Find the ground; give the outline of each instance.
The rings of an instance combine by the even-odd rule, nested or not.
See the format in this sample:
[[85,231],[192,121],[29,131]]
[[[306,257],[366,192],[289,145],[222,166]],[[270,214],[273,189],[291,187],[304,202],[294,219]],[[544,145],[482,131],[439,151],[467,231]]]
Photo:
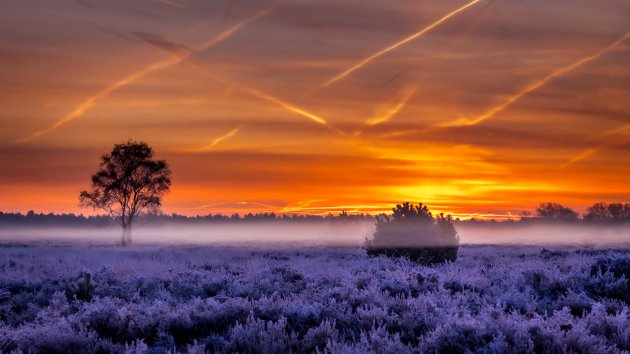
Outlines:
[[378,353],[432,352],[447,353],[470,352],[563,352],[610,353],[630,351],[630,291],[630,251],[623,249],[546,248],[531,246],[462,246],[455,263],[426,267],[403,259],[369,258],[360,247],[238,246],[137,246],[127,247],[5,243],[0,248],[0,351],[42,352],[243,352],[284,353],[289,352]]

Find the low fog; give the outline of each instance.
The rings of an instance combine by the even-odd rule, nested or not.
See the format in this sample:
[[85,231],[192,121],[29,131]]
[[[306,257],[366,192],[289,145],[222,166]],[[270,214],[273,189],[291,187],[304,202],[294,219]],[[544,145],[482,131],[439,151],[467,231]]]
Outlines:
[[[348,222],[293,222],[279,221],[224,223],[197,225],[162,225],[158,226],[138,225],[134,228],[132,236],[134,244],[200,245],[211,244],[227,245],[234,244],[329,246],[362,246],[365,240],[373,235],[375,228],[374,222],[365,220]],[[552,225],[533,224],[523,225],[508,223],[490,225],[486,224],[456,223],[455,227],[460,237],[460,244],[535,245],[615,246],[630,245],[630,226],[572,224]],[[109,245],[120,243],[121,229],[116,227],[101,228],[85,227],[52,228],[48,227],[3,227],[0,231],[0,242],[38,242],[42,241],[80,243]]]
[[[133,244],[167,244],[171,245],[184,244],[218,244],[222,245],[237,244],[275,244],[298,245],[327,246],[351,246],[360,245],[365,239],[373,233],[374,225],[370,222],[294,222],[296,223],[275,221],[259,222],[240,222],[234,223],[222,223],[198,225],[162,225],[158,226],[142,225],[133,226],[132,238]],[[120,227],[98,228],[87,228],[71,227],[67,228],[7,228],[0,231],[0,241],[17,242],[49,241],[68,242],[72,241],[99,244],[114,244],[120,242],[122,232]]]
[[615,246],[630,245],[630,225],[607,225],[585,224],[576,223],[572,224],[520,224],[504,223],[506,224],[490,225],[459,224],[455,226],[460,236],[460,244],[482,244],[547,245],[571,245],[588,247],[593,246]]

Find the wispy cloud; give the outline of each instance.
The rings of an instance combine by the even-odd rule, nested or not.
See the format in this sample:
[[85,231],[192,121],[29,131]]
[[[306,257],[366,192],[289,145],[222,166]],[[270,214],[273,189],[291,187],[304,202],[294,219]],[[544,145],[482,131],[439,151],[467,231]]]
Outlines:
[[136,37],[145,42],[151,45],[161,49],[169,53],[174,54],[178,56],[187,56],[191,54],[194,50],[186,46],[169,41],[155,34],[139,31],[133,33]]
[[449,122],[439,123],[435,126],[442,127],[465,126],[475,125],[492,118],[497,114],[503,111],[528,94],[543,87],[553,80],[564,75],[568,74],[582,66],[595,60],[618,47],[630,37],[630,31],[613,43],[594,54],[583,58],[566,66],[554,71],[542,79],[532,82],[516,94],[509,97],[502,103],[493,107],[485,113],[475,118],[469,119],[464,118]]
[[[326,212],[338,207],[366,210],[413,198],[463,215],[529,208],[535,201],[551,199],[576,208],[609,196],[630,197],[627,177],[630,172],[630,128],[629,72],[630,38],[604,56],[584,64],[573,72],[558,72],[609,45],[628,31],[627,0],[584,1],[573,7],[574,0],[497,1],[479,17],[491,0],[480,1],[423,35],[376,58],[324,90],[321,84],[367,57],[410,36],[471,0],[427,1],[338,0],[314,1],[201,1],[183,0],[105,1],[87,0],[88,8],[73,1],[8,1],[0,12],[0,74],[1,140],[0,209],[46,208],[58,212],[75,210],[74,193],[85,184],[85,172],[93,168],[94,159],[119,139],[130,136],[148,141],[178,175],[165,207],[168,212],[220,201],[233,201],[234,205],[199,211],[246,210],[252,202],[278,200],[299,212]],[[482,123],[441,128],[434,125],[465,117],[469,123],[527,88],[525,96],[511,100]],[[280,4],[272,12],[253,13],[271,3]],[[7,143],[31,134],[30,144]],[[489,181],[488,185],[469,184],[461,180]],[[317,95],[301,98],[299,94],[317,89]],[[548,84],[538,82],[552,75]]]
[[[81,117],[99,102],[107,97],[115,91],[131,84],[152,73],[160,71],[183,62],[189,58],[194,52],[194,50],[150,65],[135,72],[125,78],[114,83],[97,93],[84,100],[68,114],[57,120],[54,124],[47,128],[37,131],[32,134],[14,141],[16,143],[23,143],[38,138],[55,130],[68,123]],[[204,51],[227,39],[247,25],[270,13],[271,9],[266,9],[245,20],[234,25],[210,39],[195,51]],[[164,49],[164,42],[160,40],[157,44],[154,37],[150,43]]]
[[264,100],[291,112],[306,118],[320,125],[324,126],[341,135],[346,135],[346,133],[332,125],[324,118],[303,108],[276,97],[270,94],[243,84],[236,83],[217,76],[199,67],[195,67],[208,78],[215,81],[223,84],[229,87],[246,93],[260,99]]
[[181,9],[187,8],[186,7],[174,1],[170,0],[160,0],[158,1],[169,6],[174,7]]
[[326,87],[346,77],[355,71],[368,64],[379,57],[404,45],[422,36],[461,12],[482,1],[483,0],[474,0],[453,11],[419,31],[395,43],[364,59],[322,84],[322,87]]
[[181,58],[172,58],[151,65],[140,70],[123,79],[112,84],[96,94],[86,99],[69,113],[58,120],[54,124],[47,128],[40,130],[20,139],[15,140],[15,143],[24,143],[40,137],[57,129],[68,123],[81,117],[88,111],[94,107],[96,103],[106,98],[113,92],[130,84],[151,73],[159,71],[181,62]]
[[211,143],[201,147],[197,148],[190,149],[184,151],[187,152],[200,153],[209,151],[222,142],[226,140],[231,138],[237,134],[242,127],[238,127],[231,130],[225,134],[220,136],[213,139]]
[[[327,127],[340,134],[345,135],[345,133],[332,125],[324,118],[303,108],[255,88],[246,85],[233,82],[220,77],[197,65],[192,66],[206,77],[212,80],[226,85],[230,90],[235,89],[249,94],[257,98],[264,100],[282,108],[306,118],[316,123]],[[204,44],[198,51],[208,49],[235,32],[243,26],[269,13],[270,10],[266,10],[247,20],[240,23]],[[170,51],[177,51],[187,47],[152,36],[148,36],[144,35],[143,39],[149,43],[163,49]]]
[[[584,150],[561,165],[560,164],[560,168],[564,168],[575,163],[583,160],[587,158],[604,148],[605,143],[601,143],[596,147],[592,147]],[[630,124],[626,124],[617,128],[611,129],[596,135],[596,139],[607,139],[615,135],[621,134],[629,130],[630,130]]]
[[598,148],[590,148],[583,151],[566,162],[561,165],[560,164],[560,168],[565,168],[570,165],[585,159],[589,157],[599,150]]
[[417,86],[414,85],[409,87],[402,92],[402,96],[398,102],[394,104],[381,109],[372,117],[365,122],[366,125],[372,126],[384,123],[390,120],[404,108],[409,100],[417,90]]

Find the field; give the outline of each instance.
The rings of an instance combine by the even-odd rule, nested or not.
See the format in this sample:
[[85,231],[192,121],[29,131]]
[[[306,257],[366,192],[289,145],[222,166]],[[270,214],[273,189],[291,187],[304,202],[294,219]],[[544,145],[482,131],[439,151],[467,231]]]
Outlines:
[[477,352],[499,353],[528,352],[551,352],[613,353],[630,351],[630,288],[630,251],[622,249],[516,246],[462,246],[457,262],[428,268],[402,259],[370,258],[359,247],[220,246],[139,245],[125,248],[103,245],[58,245],[36,243],[4,243],[0,248],[0,351],[49,352],[217,352],[306,353],[315,351],[336,353]]

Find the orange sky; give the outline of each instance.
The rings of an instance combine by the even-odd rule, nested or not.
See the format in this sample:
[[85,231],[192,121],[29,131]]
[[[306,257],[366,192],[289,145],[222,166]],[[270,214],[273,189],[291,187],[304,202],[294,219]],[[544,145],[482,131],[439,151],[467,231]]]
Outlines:
[[102,153],[127,138],[147,141],[172,166],[173,188],[164,201],[164,211],[191,215],[196,214],[260,211],[323,213],[331,211],[378,212],[404,200],[425,202],[435,211],[446,211],[462,217],[518,214],[544,201],[558,201],[580,210],[597,201],[630,201],[630,2],[622,0],[501,0],[394,0],[276,0],[168,0],[71,0],[55,1],[22,0],[1,3],[0,30],[0,211],[89,212],[78,207],[78,191],[85,189]]

